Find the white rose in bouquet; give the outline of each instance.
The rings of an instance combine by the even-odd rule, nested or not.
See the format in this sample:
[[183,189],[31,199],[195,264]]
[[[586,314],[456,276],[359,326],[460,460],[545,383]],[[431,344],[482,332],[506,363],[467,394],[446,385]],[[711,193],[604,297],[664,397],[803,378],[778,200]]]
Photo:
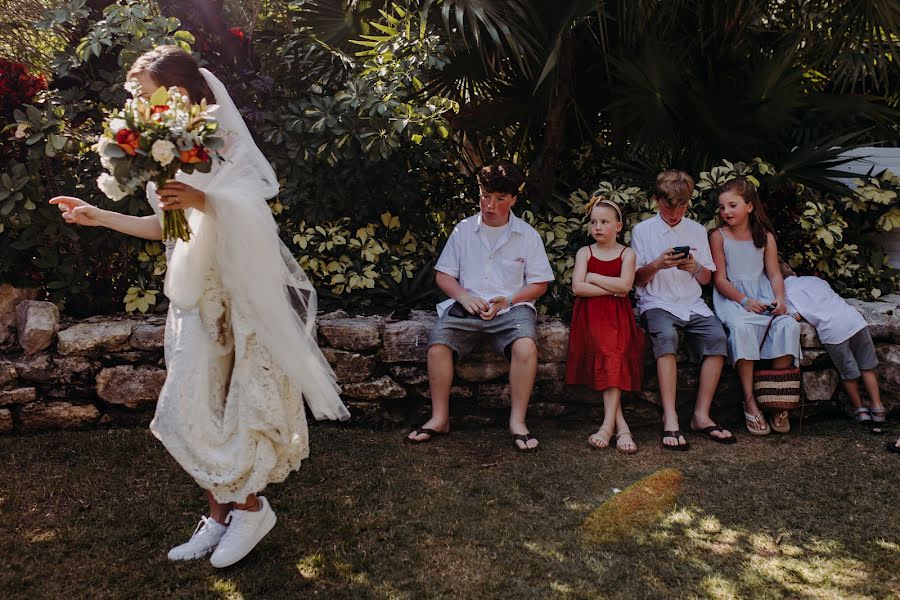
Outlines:
[[110,130],[115,134],[121,130],[126,128],[127,124],[125,120],[120,118],[115,118],[110,120],[108,125]]
[[175,158],[176,147],[172,142],[165,140],[158,140],[151,145],[151,157],[162,166],[168,166]]
[[130,193],[122,187],[118,182],[115,177],[107,173],[103,173],[98,177],[97,182],[98,188],[107,196],[116,202]]

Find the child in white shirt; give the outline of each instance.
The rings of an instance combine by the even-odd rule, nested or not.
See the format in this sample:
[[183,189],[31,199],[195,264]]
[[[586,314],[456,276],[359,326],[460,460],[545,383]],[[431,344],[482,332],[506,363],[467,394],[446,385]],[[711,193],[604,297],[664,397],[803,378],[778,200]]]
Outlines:
[[[798,277],[786,263],[781,263],[789,312],[798,320],[804,319],[816,328],[820,340],[839,373],[844,387],[854,408],[854,415],[857,421],[883,423],[886,419],[886,410],[881,401],[877,378],[874,370],[878,362],[867,323],[860,313],[848,304],[821,278],[809,276]],[[858,381],[861,377],[870,401],[868,408],[864,406],[860,397]]]

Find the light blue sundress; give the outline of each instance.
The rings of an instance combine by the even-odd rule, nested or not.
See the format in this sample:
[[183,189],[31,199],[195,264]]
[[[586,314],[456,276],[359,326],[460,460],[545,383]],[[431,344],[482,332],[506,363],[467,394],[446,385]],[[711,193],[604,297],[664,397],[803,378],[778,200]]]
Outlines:
[[[757,314],[746,310],[737,302],[728,299],[714,289],[713,296],[714,311],[727,330],[729,355],[732,364],[741,359],[751,360],[770,359],[793,354],[796,367],[801,357],[799,322],[789,315],[776,316],[761,351],[760,346],[771,318],[770,314]],[[770,282],[765,272],[764,259],[764,248],[757,248],[752,240],[740,241],[730,238],[722,228],[718,230],[723,237],[726,262],[726,272],[729,282],[745,295],[764,303],[771,303],[775,298]]]

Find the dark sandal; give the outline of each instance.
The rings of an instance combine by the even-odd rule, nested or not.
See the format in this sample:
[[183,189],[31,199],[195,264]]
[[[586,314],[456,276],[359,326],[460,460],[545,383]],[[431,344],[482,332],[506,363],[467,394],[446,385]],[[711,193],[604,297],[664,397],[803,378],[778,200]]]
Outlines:
[[725,438],[713,436],[712,432],[721,432],[725,431],[718,425],[712,425],[701,429],[691,429],[692,432],[696,434],[705,436],[714,442],[722,444],[733,444],[737,442],[736,438],[733,434]]
[[[421,444],[429,442],[434,438],[440,436],[448,435],[450,432],[441,432],[428,428],[418,427],[405,437],[405,443],[412,444]],[[421,440],[416,440],[409,437],[411,435],[417,436],[421,434],[425,434],[431,436]]]
[[897,446],[895,442],[889,442],[885,444],[885,448],[887,452],[900,454],[900,447]]
[[[540,446],[536,446],[532,448],[528,447],[526,443],[530,440],[537,439],[529,433],[527,434],[512,434],[512,443],[514,447],[517,451],[525,453],[537,452]],[[516,441],[521,441],[527,446],[523,448],[519,447]]]
[[[686,440],[685,444],[670,445],[660,442],[664,449],[675,451],[686,451],[690,448],[690,444]],[[662,436],[663,440],[666,438],[674,438],[678,442],[679,437],[683,437],[683,433],[679,430],[669,431],[664,430]]]

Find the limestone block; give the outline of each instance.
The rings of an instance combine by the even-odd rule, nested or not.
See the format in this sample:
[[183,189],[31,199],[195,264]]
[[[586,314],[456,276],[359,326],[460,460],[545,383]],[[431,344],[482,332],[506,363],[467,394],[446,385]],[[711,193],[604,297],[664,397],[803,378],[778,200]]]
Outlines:
[[26,387],[5,391],[0,391],[0,405],[23,404],[31,402],[35,400],[37,396],[35,387]]
[[42,383],[46,383],[52,381],[55,375],[52,362],[49,354],[38,354],[31,356],[22,356],[14,361],[14,365],[18,373],[19,378],[26,381]]
[[30,300],[26,300],[19,303],[16,308],[18,335],[19,344],[27,354],[33,354],[50,346],[59,328],[59,311],[56,305],[50,302]]
[[900,406],[900,344],[880,344],[875,348],[879,363],[875,370],[879,383],[882,401],[889,411],[897,411]]
[[13,429],[14,425],[12,415],[10,410],[6,409],[0,409],[0,434],[6,433],[10,433]]
[[379,322],[376,318],[368,317],[364,318],[324,318],[318,320],[318,330],[325,338],[330,346],[340,349],[358,351],[376,347],[380,344]]
[[870,332],[874,340],[900,343],[900,295],[892,294],[873,302],[867,302],[855,299],[846,299],[847,303],[859,310],[869,325]]
[[24,406],[20,412],[20,421],[24,430],[31,431],[53,429],[66,429],[83,427],[96,421],[101,414],[94,405],[77,405],[67,402],[40,403],[36,402]]
[[803,355],[800,362],[800,366],[803,368],[808,367],[811,365],[821,357],[827,354],[825,350],[819,349],[803,349],[802,353]]
[[480,406],[488,408],[508,408],[511,404],[510,388],[509,384],[493,383],[483,383],[478,385],[477,392],[478,401]]
[[536,381],[554,380],[565,381],[566,363],[556,363],[540,363],[537,367]]
[[834,396],[838,384],[839,378],[837,372],[833,369],[825,369],[818,371],[806,371],[802,373],[802,378],[803,390],[807,401],[815,402],[831,400]]
[[100,398],[109,403],[120,405],[133,409],[148,407],[155,405],[166,376],[166,370],[146,366],[140,367],[126,365],[103,369],[96,377],[97,393]]
[[389,371],[393,379],[402,383],[409,385],[418,385],[428,381],[427,369],[423,366],[415,365],[395,365],[390,367]]
[[75,355],[71,356],[56,356],[52,362],[53,366],[52,369],[53,381],[64,383],[95,383],[95,376],[100,367],[99,363],[86,356]]
[[379,359],[386,363],[407,362],[426,362],[428,341],[435,319],[423,317],[385,324],[383,334],[383,346],[379,353]]
[[58,350],[61,355],[82,354],[98,350],[115,352],[126,348],[129,339],[134,329],[134,323],[130,321],[100,321],[94,322],[80,323],[58,332]]
[[332,348],[321,348],[326,359],[332,367],[335,373],[338,383],[353,383],[365,381],[373,374],[376,365],[374,357],[341,350],[336,350]]
[[506,375],[509,371],[509,364],[498,356],[494,356],[492,360],[487,361],[463,360],[458,362],[455,367],[455,373],[457,377],[463,380],[473,382],[486,382]]
[[800,335],[801,347],[802,349],[813,348],[821,348],[822,344],[814,327],[806,321],[800,321]]
[[20,302],[35,299],[40,291],[36,288],[15,288],[8,284],[2,284],[0,287],[0,344],[3,344],[12,339],[16,326],[17,321],[16,308]]
[[569,327],[559,319],[549,319],[546,321],[539,322],[537,326],[539,362],[549,363],[556,362],[564,362],[567,358],[569,335]]
[[406,397],[406,390],[387,375],[370,381],[342,385],[342,395],[352,398],[371,400],[391,398],[395,399]]
[[0,364],[0,386],[10,382],[17,378],[17,369],[13,363],[6,361],[2,361]]
[[164,345],[165,324],[143,324],[135,326],[130,341],[130,346],[139,350],[161,350]]

